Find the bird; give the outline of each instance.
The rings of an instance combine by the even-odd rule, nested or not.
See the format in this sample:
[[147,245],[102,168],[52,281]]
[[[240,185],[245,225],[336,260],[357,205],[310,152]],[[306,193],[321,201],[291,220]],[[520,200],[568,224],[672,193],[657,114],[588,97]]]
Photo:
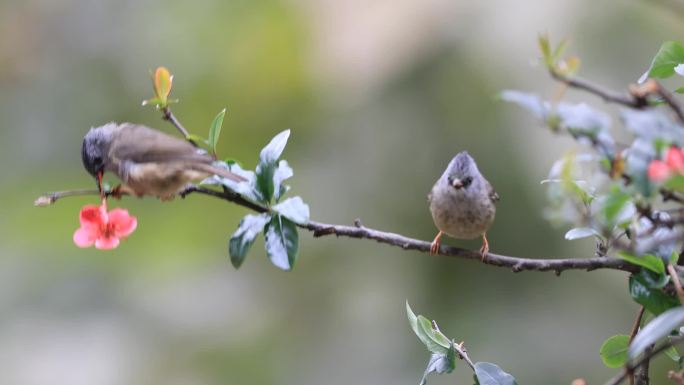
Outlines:
[[82,147],[82,161],[87,172],[95,178],[99,189],[102,193],[102,177],[105,172],[114,173],[123,183],[113,190],[117,194],[128,193],[139,197],[146,196],[154,196],[164,200],[170,200],[190,183],[201,180],[211,175],[218,175],[236,182],[244,181],[245,179],[227,170],[213,166],[214,158],[187,141],[140,124],[112,122],[89,130],[84,137]]
[[441,237],[445,234],[457,239],[472,239],[481,236],[483,241],[480,253],[484,262],[489,251],[489,244],[486,234],[494,222],[496,210],[496,203],[500,198],[491,185],[480,172],[475,161],[467,151],[462,151],[451,160],[446,169],[428,194],[429,207],[434,222],[439,231],[431,244],[430,254],[438,254],[441,242]]

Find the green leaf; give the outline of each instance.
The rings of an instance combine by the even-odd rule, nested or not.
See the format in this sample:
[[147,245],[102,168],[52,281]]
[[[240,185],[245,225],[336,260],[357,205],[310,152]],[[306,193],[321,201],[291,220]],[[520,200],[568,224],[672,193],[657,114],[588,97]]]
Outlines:
[[675,175],[666,181],[663,186],[668,189],[675,190],[673,191],[679,192],[683,192],[684,194],[684,176],[680,175]]
[[684,62],[684,46],[678,42],[672,41],[668,41],[663,43],[653,60],[649,68],[642,76],[639,80],[640,84],[650,77],[655,78],[667,78],[673,76],[675,73],[674,68],[678,65]]
[[662,259],[656,255],[647,254],[640,256],[636,256],[624,251],[621,251],[617,253],[619,257],[631,263],[648,269],[656,273],[661,274],[665,274],[665,266]]
[[643,269],[636,274],[640,280],[647,288],[652,289],[660,289],[666,286],[670,281],[670,277],[666,274],[661,274],[655,273],[647,269]]
[[241,220],[237,230],[232,236],[229,242],[229,253],[231,260],[231,262],[236,269],[240,267],[258,234],[263,231],[266,224],[270,219],[270,215],[266,213],[256,215],[248,214]]
[[412,329],[417,336],[420,337],[419,332],[419,330],[417,324],[417,317],[412,310],[407,300],[406,303],[406,307],[407,317],[409,321],[409,323]]
[[636,335],[631,344],[629,350],[629,358],[634,359],[644,352],[649,346],[655,343],[659,340],[669,335],[674,330],[680,327],[684,324],[684,307],[678,307],[668,310],[656,317],[650,322]]
[[272,263],[279,268],[288,271],[292,269],[298,256],[298,234],[296,226],[292,221],[278,214],[272,216],[271,221],[266,225],[265,232],[265,245],[267,253]]
[[474,366],[475,376],[480,385],[517,385],[515,378],[511,375],[505,372],[498,366],[492,363],[486,362],[477,362]]
[[618,216],[623,210],[628,208],[628,203],[630,203],[631,196],[628,194],[623,192],[616,188],[609,192],[604,202],[602,210],[605,218],[606,223],[610,224],[614,223]]
[[678,264],[679,254],[678,252],[674,251],[673,251],[670,257],[670,262],[672,265],[676,265]]
[[675,93],[684,94],[684,87],[680,87],[674,90]]
[[627,361],[628,355],[629,341],[630,337],[627,335],[614,335],[606,340],[602,345],[599,353],[604,364],[606,366],[610,368],[617,368],[623,366]]
[[565,235],[565,240],[574,240],[594,236],[598,238],[602,238],[599,232],[594,229],[585,227],[579,228],[574,228],[568,231]]
[[278,165],[274,173],[273,179],[274,189],[274,198],[277,203],[288,190],[290,188],[282,183],[285,181],[285,180],[293,176],[293,170],[285,160],[281,160]]
[[434,329],[431,321],[422,315],[418,315],[417,322],[418,329],[420,334],[419,337],[424,343],[428,349],[433,353],[446,354],[451,342],[441,332]]
[[257,185],[262,196],[264,203],[269,203],[274,196],[275,183],[274,185],[274,176],[276,169],[276,164],[286,145],[291,131],[288,129],[278,134],[270,141],[268,145],[263,148],[260,154],[260,159],[256,169]]
[[542,56],[547,67],[552,67],[553,63],[550,44],[549,38],[547,34],[540,34],[538,37],[538,43]]
[[299,196],[292,198],[290,198],[274,206],[273,205],[273,210],[297,224],[304,225],[308,223],[310,214],[309,211],[309,207]]
[[208,139],[208,144],[213,154],[216,155],[216,148],[222,127],[222,125],[226,111],[225,107],[224,109],[219,112],[214,119],[210,127]]
[[630,294],[634,301],[642,305],[654,315],[658,315],[670,309],[679,305],[677,299],[672,296],[665,294],[662,290],[649,288],[643,277],[632,274],[629,279],[629,286]]
[[679,354],[677,350],[674,346],[671,346],[663,352],[664,354],[672,360],[678,363],[681,363],[682,358]]
[[447,354],[433,353],[431,356],[425,371],[421,379],[420,385],[425,385],[427,382],[427,376],[433,372],[438,374],[451,373],[454,369],[456,365],[456,352],[452,342]]

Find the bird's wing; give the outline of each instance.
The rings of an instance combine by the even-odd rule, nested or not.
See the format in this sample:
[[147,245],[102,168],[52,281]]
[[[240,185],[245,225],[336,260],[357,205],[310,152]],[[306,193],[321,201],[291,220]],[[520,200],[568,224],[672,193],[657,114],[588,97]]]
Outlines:
[[159,163],[185,161],[188,162],[211,163],[212,159],[209,155],[198,153],[195,147],[186,141],[142,125],[123,123],[121,129],[115,139],[117,145],[110,149],[110,157],[122,161],[131,161],[137,163],[142,163],[155,162]]
[[489,197],[492,202],[496,202],[500,200],[500,198],[498,194],[494,189],[488,181],[487,183],[487,188]]

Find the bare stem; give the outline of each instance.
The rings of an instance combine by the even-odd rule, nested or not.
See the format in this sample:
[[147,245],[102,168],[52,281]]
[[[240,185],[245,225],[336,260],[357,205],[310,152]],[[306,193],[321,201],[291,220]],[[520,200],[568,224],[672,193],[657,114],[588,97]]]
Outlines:
[[169,106],[167,106],[162,109],[163,115],[163,119],[168,121],[172,123],[180,132],[184,137],[194,145],[196,144],[193,141],[189,139],[189,133],[175,116],[172,112]]
[[681,304],[684,306],[684,290],[680,281],[679,276],[674,266],[670,263],[668,263],[667,268],[667,270],[672,280],[677,294]]

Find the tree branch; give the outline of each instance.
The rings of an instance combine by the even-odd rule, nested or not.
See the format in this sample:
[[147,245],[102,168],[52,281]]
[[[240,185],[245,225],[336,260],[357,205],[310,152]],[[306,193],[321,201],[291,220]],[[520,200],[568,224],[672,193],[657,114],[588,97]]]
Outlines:
[[[638,271],[639,267],[617,258],[603,257],[568,259],[541,259],[521,258],[490,253],[483,259],[480,252],[456,247],[441,246],[438,252],[439,255],[461,258],[475,261],[494,266],[509,268],[514,272],[529,271],[554,271],[557,275],[566,270],[584,270],[611,269],[632,272]],[[359,220],[355,220],[354,226],[340,225],[311,221],[304,225],[297,226],[312,232],[314,237],[321,237],[331,235],[360,239],[367,239],[394,246],[407,250],[415,250],[428,253],[430,249],[431,242],[411,238],[403,235],[374,229],[363,226]],[[268,208],[244,199],[240,195],[229,190],[220,191],[198,186],[190,186],[178,194],[183,198],[192,193],[202,194],[234,203],[258,212],[269,212]],[[36,199],[35,204],[41,206],[49,205],[64,197],[86,195],[99,195],[98,190],[73,190],[49,193]],[[111,196],[113,191],[109,190],[104,192],[106,196]]]
[[579,77],[568,77],[559,73],[552,69],[549,72],[554,79],[563,83],[570,87],[583,90],[600,97],[605,101],[614,103],[637,109],[642,109],[648,107],[648,103],[645,97],[644,98],[638,97],[631,93],[622,93],[608,89]]

